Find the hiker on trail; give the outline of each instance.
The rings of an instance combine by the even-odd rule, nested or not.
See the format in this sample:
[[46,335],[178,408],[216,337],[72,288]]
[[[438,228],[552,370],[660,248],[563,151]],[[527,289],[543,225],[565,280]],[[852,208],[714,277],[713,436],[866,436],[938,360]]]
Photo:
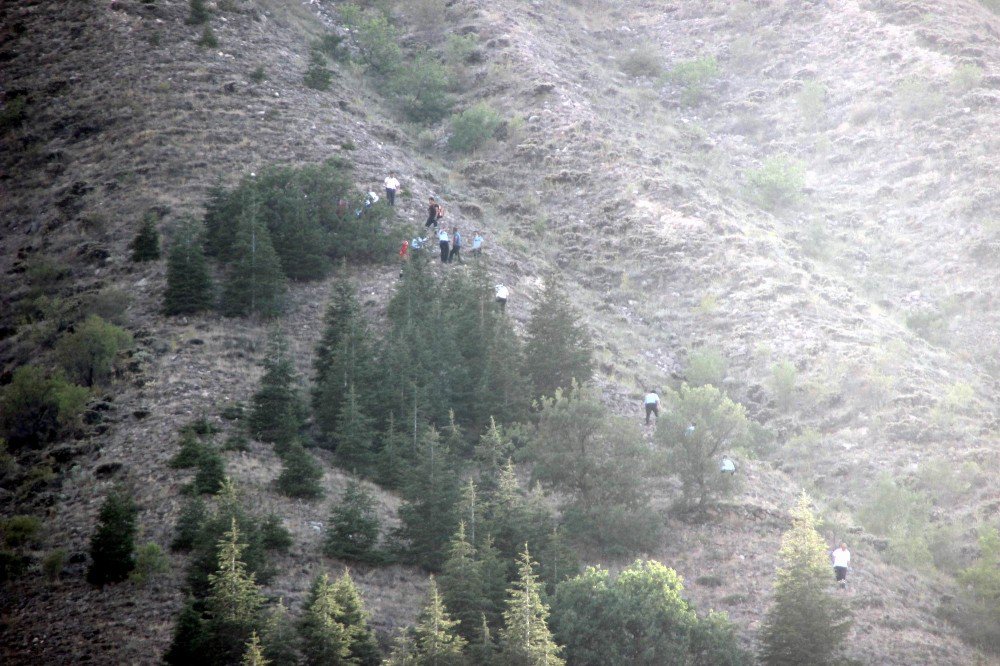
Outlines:
[[846,542],[841,542],[840,546],[831,553],[836,582],[842,587],[846,587],[846,579],[851,558],[851,554],[847,547]]
[[441,229],[438,234],[439,244],[441,255],[441,263],[448,263],[449,253],[449,236],[446,229]]
[[425,228],[432,226],[437,229],[439,220],[443,217],[444,213],[443,207],[437,203],[434,197],[429,197],[428,216],[425,224]]
[[473,256],[477,257],[481,256],[482,245],[484,240],[482,236],[478,230],[476,230],[473,238],[472,245],[472,250],[471,252]]
[[379,196],[373,191],[369,191],[365,199],[363,204],[363,208],[360,208],[355,211],[355,215],[360,218],[364,212],[365,212],[375,204],[379,200]]
[[495,285],[495,299],[499,306],[501,313],[504,313],[509,294],[509,290],[503,283]]
[[384,187],[385,189],[387,202],[390,207],[394,207],[395,203],[395,196],[400,184],[398,180],[391,171],[388,176],[384,180]]
[[650,415],[654,413],[658,421],[659,413],[660,399],[657,393],[652,390],[648,390],[644,398],[645,414],[645,424],[650,425]]
[[457,227],[453,227],[452,232],[452,246],[448,258],[449,264],[453,259],[457,259],[458,263],[463,263],[460,255],[460,251],[462,246],[462,239],[459,231]]
[[408,252],[410,245],[409,241],[404,239],[399,251],[399,256],[402,261],[406,261],[409,256]]

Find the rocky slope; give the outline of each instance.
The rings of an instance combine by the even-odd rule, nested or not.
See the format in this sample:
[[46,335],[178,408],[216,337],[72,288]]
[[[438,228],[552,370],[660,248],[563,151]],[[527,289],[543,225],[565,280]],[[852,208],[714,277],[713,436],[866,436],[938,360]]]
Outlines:
[[[26,270],[39,255],[68,265],[73,275],[59,287],[66,300],[114,286],[129,296],[128,320],[140,343],[129,377],[104,402],[102,425],[71,445],[57,468],[60,480],[18,509],[46,514],[46,545],[83,553],[106,486],[118,478],[136,482],[146,539],[167,543],[185,478],[166,467],[178,425],[251,395],[267,326],[208,317],[178,321],[157,315],[164,267],[131,265],[126,246],[143,211],[155,205],[169,210],[168,221],[201,212],[206,190],[218,177],[228,184],[268,163],[314,162],[339,153],[353,161],[360,186],[376,183],[391,166],[410,192],[399,212],[417,221],[427,194],[443,195],[452,220],[486,230],[490,268],[515,289],[510,311],[523,323],[544,273],[557,269],[597,334],[602,386],[609,402],[631,413],[643,384],[683,379],[690,351],[717,348],[728,361],[726,389],[776,434],[774,445],[746,464],[741,493],[708,525],[686,525],[670,517],[658,558],[679,570],[699,607],[728,610],[750,646],[763,613],[785,512],[804,485],[822,502],[832,539],[849,529],[858,559],[852,601],[857,616],[848,654],[864,663],[974,663],[980,659],[936,613],[951,584],[931,573],[907,571],[884,562],[879,540],[852,526],[873,480],[885,472],[907,479],[938,459],[986,464],[1000,437],[997,404],[1000,252],[995,158],[1000,117],[1000,19],[970,1],[674,2],[452,2],[429,30],[417,2],[397,10],[409,41],[434,40],[450,32],[476,35],[479,55],[458,104],[487,99],[511,120],[499,140],[467,159],[446,153],[443,127],[428,141],[394,115],[373,82],[351,67],[337,67],[333,91],[319,94],[300,85],[311,37],[337,27],[334,2],[223,1],[212,23],[219,47],[197,47],[198,29],[185,25],[187,2],[118,0],[106,3],[0,2],[4,99],[27,95],[27,122],[1,139],[0,208],[5,313],[29,288]],[[155,662],[169,640],[173,615],[180,606],[183,558],[174,558],[174,573],[151,588],[91,590],[76,562],[55,589],[34,576],[4,592],[3,648],[11,663]],[[291,502],[268,491],[278,465],[267,447],[256,445],[226,462],[253,501],[284,516],[297,541],[269,592],[296,602],[314,569],[338,565],[320,557],[315,544],[329,504]],[[379,629],[387,634],[412,618],[423,575],[395,567],[358,574]],[[755,198],[747,174],[776,155],[801,163],[806,181],[798,201],[768,213]],[[305,374],[330,285],[297,286],[286,328]],[[692,105],[675,79],[626,75],[630,59],[648,52],[665,72],[683,62],[714,57],[719,69]],[[936,517],[968,526],[961,539],[970,544],[976,520],[989,519],[997,481],[983,475]],[[38,334],[6,317],[0,348],[5,372],[35,351]],[[391,287],[394,270],[356,272],[366,307],[377,316]],[[788,406],[775,398],[771,365],[788,360],[796,365],[796,388]],[[333,492],[344,480],[331,466],[323,483]],[[949,400],[957,385],[971,388],[971,398]],[[249,73],[263,64],[268,80],[253,84]],[[667,508],[671,486],[666,482],[657,502]],[[386,516],[396,500],[382,495]]]

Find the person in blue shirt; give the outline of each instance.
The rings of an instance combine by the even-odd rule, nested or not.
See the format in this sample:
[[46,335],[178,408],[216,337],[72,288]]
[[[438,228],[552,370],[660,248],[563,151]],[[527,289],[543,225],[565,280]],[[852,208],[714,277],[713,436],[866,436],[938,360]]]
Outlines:
[[451,249],[448,258],[449,264],[453,259],[457,259],[458,263],[463,263],[460,255],[460,251],[462,246],[462,238],[457,227],[453,227],[452,232],[452,240]]

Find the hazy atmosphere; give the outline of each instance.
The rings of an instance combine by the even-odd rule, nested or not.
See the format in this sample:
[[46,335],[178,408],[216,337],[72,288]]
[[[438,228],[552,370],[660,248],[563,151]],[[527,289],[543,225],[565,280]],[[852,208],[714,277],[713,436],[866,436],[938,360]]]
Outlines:
[[1000,0],[0,0],[0,663],[11,664],[474,666],[1000,664],[1000,248]]

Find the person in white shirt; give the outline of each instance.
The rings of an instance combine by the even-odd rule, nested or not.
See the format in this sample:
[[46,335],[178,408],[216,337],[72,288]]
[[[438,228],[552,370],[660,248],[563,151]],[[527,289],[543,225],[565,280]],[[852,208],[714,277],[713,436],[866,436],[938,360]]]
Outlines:
[[395,200],[395,195],[400,185],[398,180],[392,172],[384,180],[384,187],[385,189],[387,202],[390,207],[394,206]]
[[449,254],[450,239],[447,230],[443,228],[438,232],[439,245],[441,253],[441,263],[447,263]]
[[649,426],[651,414],[655,414],[658,421],[659,413],[660,398],[654,390],[648,390],[644,398],[645,414],[645,424]]
[[503,284],[497,284],[495,287],[495,299],[499,306],[501,313],[505,313],[505,308],[509,294],[509,289]]
[[846,579],[851,557],[851,554],[847,547],[846,542],[842,542],[839,547],[831,553],[836,580],[842,587],[846,585]]
[[477,257],[481,255],[481,250],[483,242],[483,238],[479,231],[475,231],[472,243],[472,255]]
[[363,207],[355,210],[356,217],[361,217],[363,213],[367,212],[379,199],[378,195],[373,191],[369,191],[363,203]]

